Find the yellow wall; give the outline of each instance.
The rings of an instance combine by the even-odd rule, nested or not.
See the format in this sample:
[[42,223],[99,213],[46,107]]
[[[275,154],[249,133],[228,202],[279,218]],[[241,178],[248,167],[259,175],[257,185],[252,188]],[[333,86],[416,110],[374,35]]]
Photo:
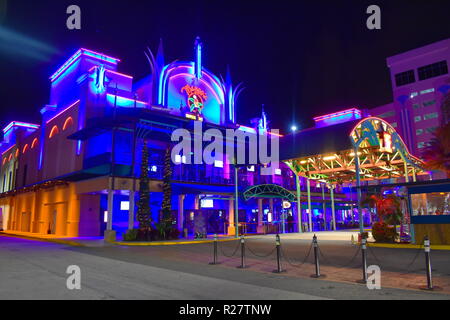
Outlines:
[[429,237],[431,244],[450,244],[450,224],[414,224],[415,238],[417,244],[423,243],[423,240],[426,235]]

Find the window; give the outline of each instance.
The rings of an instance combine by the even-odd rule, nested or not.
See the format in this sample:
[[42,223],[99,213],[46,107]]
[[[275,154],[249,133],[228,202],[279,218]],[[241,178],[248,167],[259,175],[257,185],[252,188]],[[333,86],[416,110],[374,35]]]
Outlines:
[[417,146],[418,146],[419,149],[423,148],[429,145],[428,144],[427,142],[419,142]]
[[415,116],[414,119],[415,122],[418,122],[422,120],[421,117],[422,116]]
[[392,124],[391,122],[391,126],[394,128],[398,127],[397,126],[397,122],[393,122]]
[[449,73],[448,72],[448,68],[447,63],[445,60],[432,64],[428,65],[418,68],[418,70],[419,80],[423,80],[435,77]]
[[123,211],[128,211],[130,207],[130,202],[128,201],[121,201],[120,204],[120,210]]
[[29,146],[30,145],[26,144],[23,149],[22,153],[25,154],[29,147]]
[[433,105],[436,103],[436,100],[431,100],[429,101],[423,102],[423,106],[426,107]]
[[418,135],[418,136],[422,134],[423,134],[424,130],[422,129],[417,129],[416,131],[416,135]]
[[413,214],[414,216],[431,215],[450,215],[450,209],[448,205],[448,200],[450,197],[450,192],[431,192],[433,193],[411,194],[411,203]]
[[397,87],[411,83],[415,82],[415,79],[414,70],[409,70],[395,75],[395,80]]
[[415,109],[419,109],[421,107],[420,104],[413,104],[413,108]]
[[224,164],[223,165],[223,161],[219,160],[215,160],[214,162],[214,166],[218,168],[223,168]]
[[424,115],[423,119],[426,120],[431,119],[438,118],[438,114],[439,113],[435,112],[433,113],[432,113]]
[[435,90],[436,89],[433,88],[429,89],[421,91],[420,92],[421,95],[434,92]]
[[386,118],[390,117],[395,116],[396,112],[394,111],[390,111],[379,115],[380,118]]
[[434,133],[436,131],[437,127],[430,127],[426,129],[426,132],[429,133]]

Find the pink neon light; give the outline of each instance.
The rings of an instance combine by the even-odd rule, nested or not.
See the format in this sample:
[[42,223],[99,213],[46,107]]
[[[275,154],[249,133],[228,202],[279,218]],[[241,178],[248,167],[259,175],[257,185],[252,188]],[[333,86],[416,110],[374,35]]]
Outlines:
[[[133,99],[128,98],[121,96],[117,95],[118,98],[134,102],[135,100]],[[148,105],[147,103],[142,101],[136,100],[136,102],[136,103],[141,104]],[[116,97],[116,95],[111,94],[107,94],[107,95],[112,97]]]
[[40,126],[36,124],[32,124],[23,122],[13,121],[7,126],[3,129],[4,134],[5,133],[11,129],[12,127],[17,126],[34,129],[38,129]]
[[83,51],[85,51],[90,53],[96,55],[107,58],[108,59],[113,60],[117,62],[119,62],[122,60],[106,55],[101,53],[95,52],[91,50],[83,48],[80,49]]
[[3,157],[3,153],[4,154],[8,152],[16,146],[17,145],[12,145],[12,146],[3,152],[2,155]]
[[46,122],[47,124],[53,120],[58,117],[66,111],[74,106],[81,101],[79,100],[78,100],[71,105],[65,109],[60,112],[56,115],[47,121]]
[[348,114],[354,113],[360,116],[361,115],[361,111],[355,108],[351,108],[353,109],[349,109],[341,111],[334,113],[324,115],[316,117],[313,118],[314,121],[321,121],[327,119],[333,118]]

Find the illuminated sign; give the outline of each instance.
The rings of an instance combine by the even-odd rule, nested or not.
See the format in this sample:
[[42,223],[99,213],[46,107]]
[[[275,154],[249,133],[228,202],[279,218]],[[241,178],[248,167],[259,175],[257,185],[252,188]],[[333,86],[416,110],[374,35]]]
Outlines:
[[379,134],[380,150],[382,152],[392,153],[393,152],[392,147],[392,137],[390,133],[386,132],[380,132],[382,133],[377,133]]
[[190,112],[196,114],[196,115],[201,114],[204,107],[204,102],[207,98],[207,96],[205,92],[201,89],[197,87],[188,85],[185,85],[181,90],[182,93],[186,92],[187,96],[187,104],[190,110]]

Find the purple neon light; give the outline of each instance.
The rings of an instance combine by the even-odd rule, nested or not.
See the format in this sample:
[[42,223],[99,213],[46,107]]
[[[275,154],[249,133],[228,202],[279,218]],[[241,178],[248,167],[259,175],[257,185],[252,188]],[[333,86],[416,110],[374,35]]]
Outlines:
[[85,55],[102,61],[114,64],[116,64],[121,61],[120,60],[103,54],[92,51],[87,49],[81,48],[62,65],[50,78],[51,82],[53,82],[67,70],[81,55]]
[[313,118],[314,121],[320,121],[324,120],[338,117],[349,114],[355,114],[359,116],[361,116],[361,112],[359,109],[353,108],[351,109],[349,109],[341,111],[334,113],[324,115]]
[[23,122],[14,121],[12,122],[6,126],[3,130],[4,133],[8,132],[12,127],[16,126],[28,128],[33,129],[38,129],[40,126],[36,124],[32,124]]

